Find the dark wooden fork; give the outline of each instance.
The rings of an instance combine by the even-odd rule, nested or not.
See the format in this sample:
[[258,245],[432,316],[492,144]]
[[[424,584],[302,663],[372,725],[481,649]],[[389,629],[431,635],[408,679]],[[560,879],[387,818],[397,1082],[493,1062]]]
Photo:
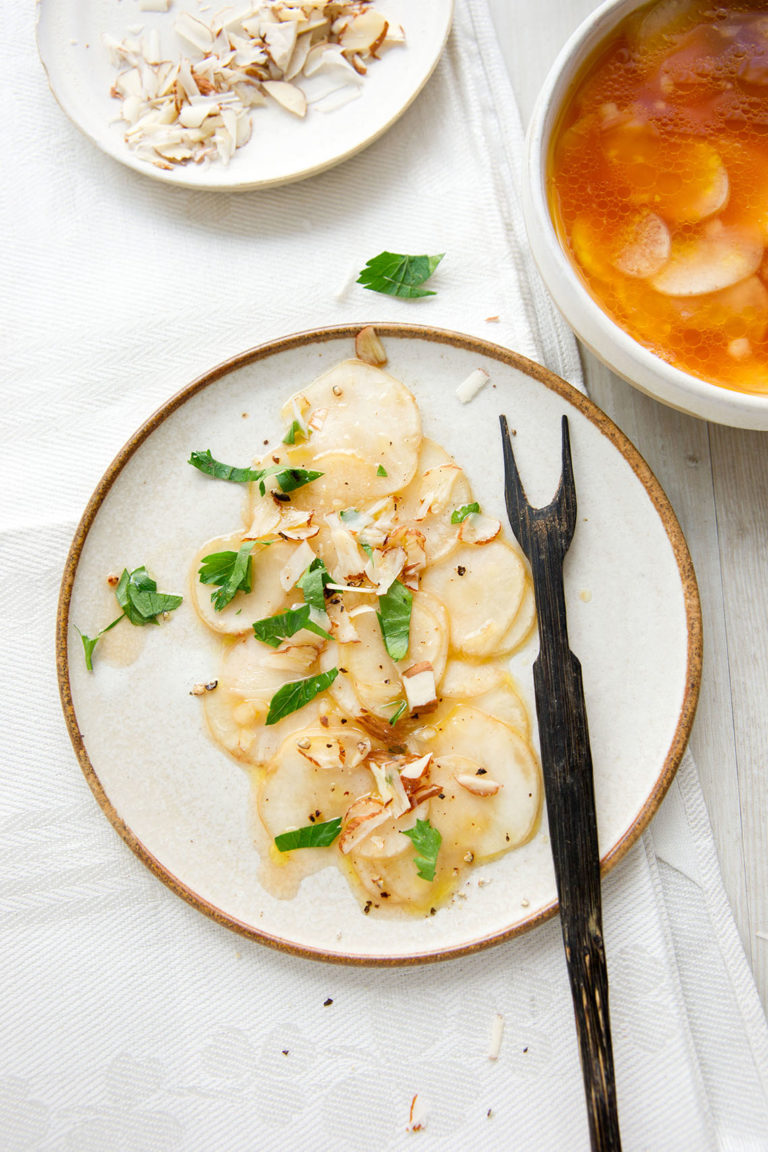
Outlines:
[[550,836],[555,867],[563,938],[575,1013],[593,1152],[621,1152],[608,1002],[608,981],[602,929],[599,857],[591,755],[580,663],[569,649],[562,563],[572,540],[576,522],[576,499],[567,416],[562,417],[562,475],[552,503],[535,509],[527,501],[513,453],[506,417],[500,416],[504,456],[506,506],[511,527],[531,565],[541,647],[533,669],[536,704]]

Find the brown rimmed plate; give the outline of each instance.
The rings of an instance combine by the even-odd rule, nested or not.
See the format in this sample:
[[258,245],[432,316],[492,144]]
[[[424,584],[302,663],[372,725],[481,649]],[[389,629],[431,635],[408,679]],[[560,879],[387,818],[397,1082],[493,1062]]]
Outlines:
[[[225,926],[280,949],[330,961],[370,964],[418,963],[466,954],[532,928],[555,913],[555,885],[544,821],[531,843],[471,873],[451,902],[427,918],[380,919],[364,914],[340,873],[332,867],[306,879],[295,899],[278,900],[262,889],[250,828],[249,782],[241,768],[209,740],[192,686],[216,676],[218,642],[199,624],[188,599],[161,628],[119,627],[87,673],[76,627],[91,635],[116,615],[106,576],[145,563],[164,591],[186,592],[192,558],[201,542],[239,526],[242,492],[236,484],[192,484],[189,451],[206,448],[230,463],[246,462],[282,436],[278,410],[286,396],[353,351],[356,326],[301,333],[255,348],[207,373],[169,400],[125,444],[91,497],[74,539],[63,576],[57,626],[57,665],[65,717],[80,765],[106,815],[139,858],[176,893]],[[601,856],[607,869],[626,853],[656,812],[683,754],[693,720],[701,673],[701,622],[697,586],[687,546],[670,504],[642,457],[604,414],[572,386],[515,352],[455,332],[380,323],[392,373],[413,389],[422,413],[424,431],[451,451],[467,472],[483,510],[504,519],[499,412],[505,412],[516,432],[515,449],[531,502],[546,502],[559,475],[561,414],[569,416],[580,516],[565,572],[571,646],[582,662],[594,760]],[[537,646],[534,637],[509,663],[532,709],[531,668]],[[490,382],[469,404],[461,405],[454,390],[478,366],[489,372]]]

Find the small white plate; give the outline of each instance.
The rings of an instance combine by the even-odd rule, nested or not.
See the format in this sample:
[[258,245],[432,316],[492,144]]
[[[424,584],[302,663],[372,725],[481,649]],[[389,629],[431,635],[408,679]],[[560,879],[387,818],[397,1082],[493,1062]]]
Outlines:
[[[192,560],[201,542],[239,527],[242,493],[239,486],[208,482],[186,463],[191,451],[208,449],[229,463],[247,462],[281,437],[279,409],[286,396],[353,351],[354,327],[299,334],[251,351],[213,370],[167,402],[126,444],[95,491],[79,527],[64,572],[58,624],[58,667],[63,704],[74,748],[100,804],[133,851],[172,889],[217,921],[273,946],[324,959],[368,963],[401,963],[455,956],[504,939],[545,920],[555,909],[555,885],[545,819],[532,843],[472,872],[456,896],[432,917],[391,920],[366,916],[335,866],[307,878],[294,900],[275,900],[258,884],[259,860],[251,836],[248,780],[240,766],[206,737],[199,698],[189,695],[192,685],[216,677],[218,640],[200,624],[188,599],[161,628],[121,628],[132,660],[121,665],[95,656],[96,670],[88,674],[75,625],[91,635],[111,618],[115,602],[104,581],[108,573],[146,564],[162,591],[186,593]],[[465,468],[482,509],[505,520],[499,412],[508,416],[523,481],[532,503],[548,503],[560,478],[561,414],[569,416],[578,502],[578,527],[564,566],[571,647],[582,663],[594,763],[601,855],[607,867],[620,858],[652,818],[676,770],[693,721],[701,668],[701,625],[696,583],[685,541],[665,496],[637,451],[597,407],[561,379],[517,354],[473,338],[430,329],[376,324],[389,356],[388,370],[414,390],[426,434],[444,445]],[[531,666],[539,648],[535,637],[509,662],[533,714]],[[492,382],[467,406],[457,401],[454,388],[479,366],[488,370]]]
[[[359,98],[333,111],[310,110],[301,120],[273,104],[253,110],[253,131],[249,143],[237,150],[229,164],[178,165],[167,171],[140,160],[124,141],[125,124],[119,118],[120,103],[109,95],[116,73],[102,40],[105,32],[121,39],[134,27],[157,28],[168,49],[176,40],[172,27],[178,11],[198,12],[192,0],[176,0],[168,13],[141,12],[136,0],[38,0],[37,43],[51,88],[65,113],[104,152],[140,173],[171,184],[198,189],[241,190],[282,184],[314,175],[354,155],[382,135],[408,107],[422,89],[437,64],[452,24],[453,0],[420,0],[417,5],[404,0],[377,0],[377,7],[394,23],[404,27],[407,45],[393,47],[367,71]],[[211,0],[210,11],[199,13],[203,20],[226,6],[224,0]]]

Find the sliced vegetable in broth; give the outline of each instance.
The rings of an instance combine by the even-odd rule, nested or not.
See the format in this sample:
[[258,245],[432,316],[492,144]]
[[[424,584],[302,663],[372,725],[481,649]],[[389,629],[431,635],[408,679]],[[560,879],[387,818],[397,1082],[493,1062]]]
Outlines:
[[560,239],[597,302],[622,328],[669,363],[715,384],[751,392],[768,392],[768,11],[756,0],[713,4],[700,0],[660,0],[627,17],[596,52],[565,101],[552,143],[548,174],[550,208]]

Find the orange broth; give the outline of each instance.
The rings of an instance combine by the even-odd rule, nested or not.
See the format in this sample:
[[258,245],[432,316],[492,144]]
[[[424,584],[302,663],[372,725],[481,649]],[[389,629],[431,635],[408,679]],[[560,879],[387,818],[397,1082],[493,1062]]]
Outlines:
[[768,393],[768,95],[768,10],[764,2],[708,3],[704,0],[659,0],[624,20],[588,63],[567,98],[554,134],[548,168],[549,207],[560,239],[596,301],[629,334],[674,366],[718,385],[749,392]]

